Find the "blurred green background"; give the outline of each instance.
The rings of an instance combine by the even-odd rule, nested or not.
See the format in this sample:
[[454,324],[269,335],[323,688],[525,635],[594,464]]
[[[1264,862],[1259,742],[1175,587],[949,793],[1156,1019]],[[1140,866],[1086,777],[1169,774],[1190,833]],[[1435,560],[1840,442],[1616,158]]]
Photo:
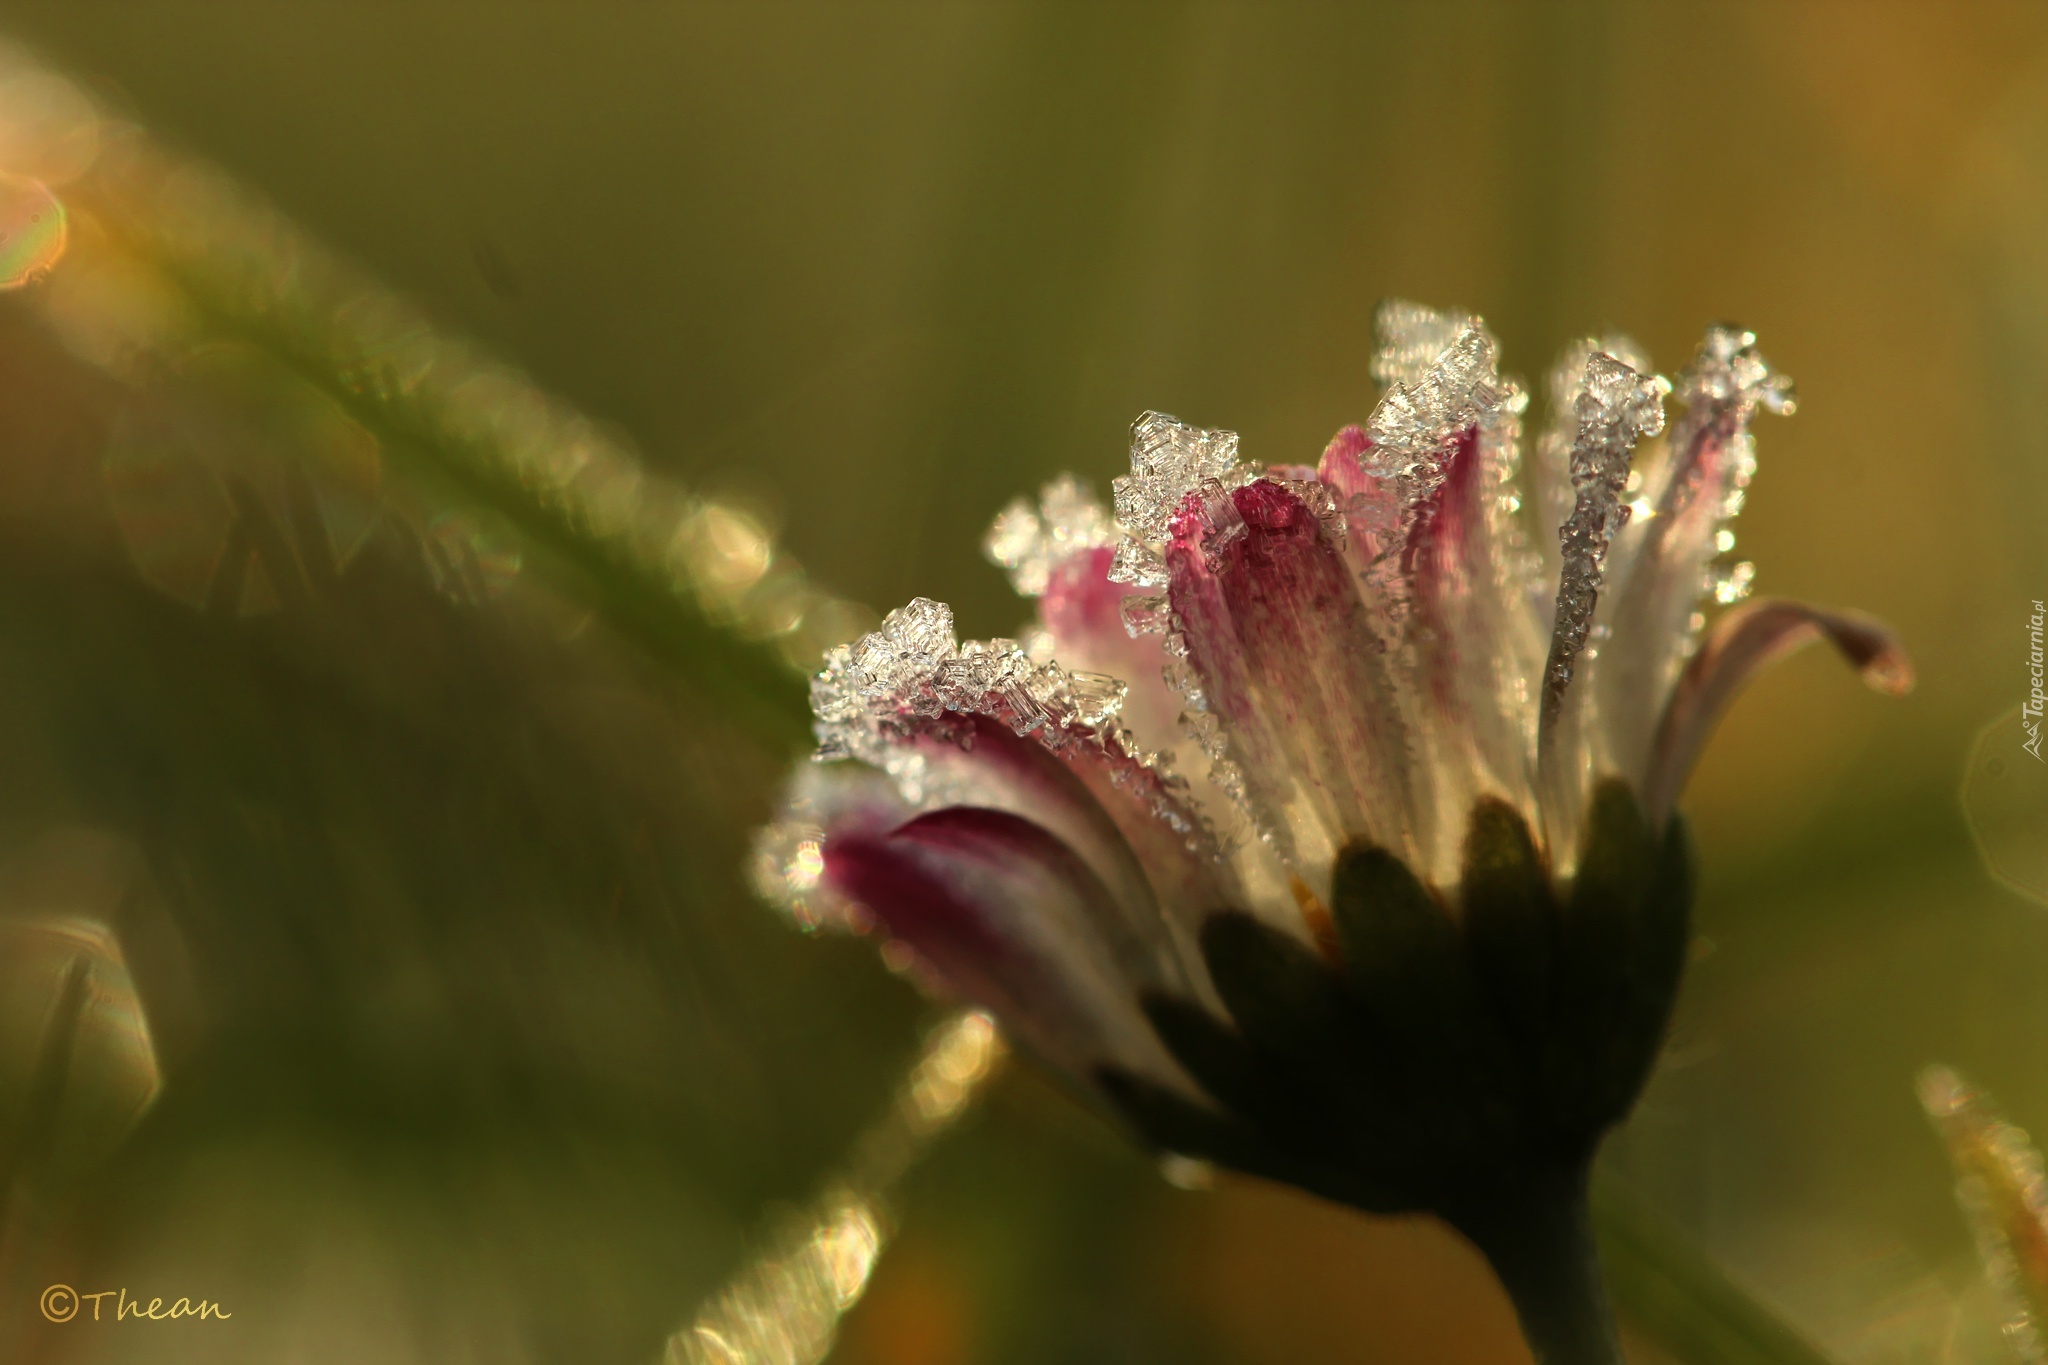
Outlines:
[[[1007,633],[1023,610],[976,547],[999,506],[1065,468],[1106,487],[1142,408],[1239,430],[1251,458],[1297,462],[1371,408],[1369,315],[1389,294],[1482,311],[1525,376],[1578,334],[1618,328],[1675,370],[1709,320],[1739,320],[1801,388],[1795,419],[1759,419],[1760,472],[1736,531],[1764,591],[1868,610],[1893,622],[1920,664],[1920,690],[1887,705],[1816,653],[1767,677],[1729,717],[1688,798],[1706,863],[1701,951],[1665,1070],[1609,1159],[1778,1309],[1845,1361],[1995,1360],[1982,1283],[1911,1080],[1939,1058],[1988,1086],[2018,1122],[2048,1132],[2048,912],[1987,876],[1956,800],[1973,739],[2024,697],[2027,610],[2048,582],[2048,13],[2032,3],[1729,3],[963,4],[8,3],[0,25],[163,137],[217,162],[372,272],[634,440],[651,466],[759,509],[821,583],[882,609],[922,593],[953,602],[965,634]],[[776,768],[628,659],[460,639],[428,662],[412,646],[463,629],[374,598],[351,636],[321,646],[196,636],[174,607],[51,567],[19,537],[3,556],[12,692],[6,838],[18,864],[51,866],[51,828],[81,823],[134,840],[159,883],[187,868],[218,921],[188,935],[207,991],[287,1000],[226,1009],[101,1189],[90,1264],[133,1281],[197,1280],[248,1316],[206,1340],[80,1330],[45,1343],[62,1360],[644,1360],[718,1281],[770,1203],[801,1199],[888,1090],[922,1007],[856,943],[803,939],[748,902],[734,870]],[[1176,1192],[1105,1126],[1021,1072],[912,1181],[900,1235],[834,1360],[911,1365],[1057,1361],[1366,1362],[1517,1359],[1509,1311],[1468,1251],[1430,1226],[1358,1220],[1264,1188]],[[92,409],[91,383],[19,359],[3,382]],[[290,842],[295,820],[361,855],[350,876]]]

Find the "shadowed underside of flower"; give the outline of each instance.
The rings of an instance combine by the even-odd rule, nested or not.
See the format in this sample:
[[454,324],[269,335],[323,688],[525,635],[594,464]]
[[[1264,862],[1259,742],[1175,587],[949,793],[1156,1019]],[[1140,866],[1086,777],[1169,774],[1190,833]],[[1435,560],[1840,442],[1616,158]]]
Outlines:
[[[1752,567],[1719,563],[1754,467],[1751,416],[1792,410],[1791,390],[1740,329],[1712,327],[1675,388],[1685,412],[1664,432],[1665,381],[1622,339],[1580,342],[1551,375],[1552,418],[1523,488],[1520,387],[1497,372],[1494,341],[1478,318],[1393,302],[1380,309],[1374,376],[1386,390],[1369,423],[1339,431],[1313,468],[1242,461],[1235,436],[1148,412],[1134,424],[1130,475],[1115,480],[1113,513],[1065,478],[1001,514],[987,548],[1040,610],[1024,639],[956,642],[948,608],[920,598],[829,659],[812,686],[821,764],[801,772],[758,857],[762,887],[805,921],[878,925],[946,985],[990,1009],[1037,1056],[1107,1101],[1151,1142],[1376,1211],[1436,1211],[1466,1233],[1499,1269],[1542,1359],[1607,1360],[1614,1348],[1583,1225],[1585,1176],[1598,1139],[1632,1105],[1657,1051],[1685,955],[1693,873],[1676,797],[1715,720],[1759,666],[1810,640],[1824,637],[1882,691],[1911,685],[1906,657],[1874,621],[1785,601],[1744,602]],[[1524,504],[1555,536],[1526,535]],[[1706,629],[1705,596],[1731,606]]]

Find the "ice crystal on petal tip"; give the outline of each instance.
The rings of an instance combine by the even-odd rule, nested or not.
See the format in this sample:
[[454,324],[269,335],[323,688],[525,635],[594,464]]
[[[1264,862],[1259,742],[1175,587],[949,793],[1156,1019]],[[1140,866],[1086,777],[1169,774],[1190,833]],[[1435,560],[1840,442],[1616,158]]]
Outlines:
[[1441,311],[1406,300],[1392,299],[1382,302],[1375,313],[1374,326],[1377,345],[1370,367],[1371,378],[1387,390],[1419,381],[1446,350],[1459,340],[1460,334],[1479,325],[1476,317],[1456,309]]
[[1070,475],[1064,475],[1045,486],[1035,509],[1025,498],[1014,501],[998,515],[983,544],[987,558],[1008,571],[1014,588],[1021,595],[1035,597],[1045,592],[1052,569],[1073,555],[1112,542],[1112,528],[1108,512]]
[[1672,387],[1661,376],[1645,375],[1607,353],[1595,351],[1587,357],[1574,402],[1578,428],[1569,460],[1569,475],[1574,494],[1573,510],[1559,532],[1562,564],[1551,643],[1543,682],[1541,720],[1546,730],[1554,726],[1564,706],[1581,650],[1586,646],[1603,577],[1603,561],[1616,534],[1628,523],[1632,509],[1619,500],[1630,474],[1630,463],[1637,442],[1664,430],[1663,400]]
[[1126,632],[1133,637],[1162,633],[1168,629],[1171,615],[1167,597],[1163,594],[1134,594],[1123,599],[1120,609]]
[[1709,327],[1693,363],[1682,376],[1682,395],[1687,403],[1754,403],[1777,415],[1790,416],[1797,411],[1796,390],[1790,378],[1775,371],[1757,351],[1755,333],[1726,323]]
[[1496,371],[1494,342],[1475,321],[1465,326],[1427,369],[1413,381],[1395,384],[1381,401],[1366,428],[1385,470],[1398,473],[1433,458],[1453,436],[1508,400],[1515,390]]
[[1236,432],[1196,428],[1169,415],[1147,411],[1132,426],[1131,473],[1112,482],[1115,515],[1125,534],[1109,575],[1112,581],[1148,586],[1165,584],[1165,565],[1153,546],[1167,538],[1170,521],[1187,494],[1210,482],[1224,488],[1238,487],[1256,472],[1239,464]]

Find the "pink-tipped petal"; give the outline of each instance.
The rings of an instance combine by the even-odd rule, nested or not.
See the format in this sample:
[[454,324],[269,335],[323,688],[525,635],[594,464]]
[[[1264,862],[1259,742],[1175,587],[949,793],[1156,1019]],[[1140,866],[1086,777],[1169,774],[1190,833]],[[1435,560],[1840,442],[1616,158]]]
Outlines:
[[[1412,766],[1380,639],[1372,628],[1351,573],[1314,511],[1293,490],[1263,479],[1229,493],[1192,494],[1174,524],[1168,555],[1170,599],[1182,629],[1201,700],[1227,729],[1230,759],[1238,764],[1263,821],[1280,839],[1296,841],[1310,834],[1331,850],[1354,838],[1369,838],[1402,850],[1413,844]],[[1301,819],[1313,820],[1320,828],[1304,831]]]
[[[1479,320],[1396,302],[1382,307],[1376,319],[1381,344],[1376,369],[1392,384],[1367,425],[1372,467],[1398,490],[1399,516],[1389,546],[1365,572],[1378,608],[1399,630],[1396,640],[1423,724],[1418,726],[1443,810],[1462,810],[1481,795],[1501,796],[1533,815],[1534,774],[1529,752],[1536,718],[1529,679],[1541,660],[1542,639],[1531,605],[1540,594],[1520,523],[1516,487],[1523,394],[1497,370],[1495,342]],[[1456,848],[1433,846],[1424,862],[1433,875],[1454,869]],[[1341,447],[1327,457],[1334,473],[1343,464]]]
[[1197,943],[1201,915],[1232,898],[1222,882],[1223,868],[1202,852],[1203,834],[1192,811],[1155,771],[1120,751],[1076,737],[1055,751],[1039,735],[1020,736],[990,717],[946,713],[923,732],[902,736],[896,743],[922,759],[925,806],[976,807],[1005,811],[1043,827],[1082,860],[1111,896],[1099,931],[1116,946],[1118,959],[1134,980],[1182,993],[1206,993],[1208,986]]
[[951,806],[916,818],[889,832],[853,831],[828,837],[823,849],[824,875],[836,892],[865,906],[875,920],[961,994],[990,1010],[1050,1063],[1084,1076],[1103,1064],[1116,1065],[1187,1090],[1191,1089],[1155,1038],[1139,1007],[1140,986],[1119,963],[1110,931],[1118,912],[1113,895],[1078,854],[1039,825],[1008,812]]
[[1402,514],[1402,499],[1397,480],[1374,471],[1369,465],[1373,444],[1363,427],[1349,424],[1328,442],[1314,476],[1330,488],[1336,505],[1343,512],[1346,531],[1344,554],[1355,573],[1369,579],[1381,564],[1391,565]]
[[1412,617],[1409,635],[1416,652],[1422,696],[1433,713],[1434,761],[1456,790],[1445,794],[1461,809],[1481,794],[1499,795],[1532,810],[1534,777],[1529,751],[1534,719],[1526,679],[1541,646],[1511,547],[1503,542],[1492,505],[1495,471],[1488,464],[1481,429],[1475,425],[1454,437],[1441,468],[1441,478],[1413,506],[1399,561]]
[[1731,609],[1713,625],[1670,697],[1659,724],[1644,789],[1646,805],[1654,822],[1668,817],[1700,751],[1722,714],[1751,678],[1764,667],[1815,640],[1827,639],[1874,689],[1896,697],[1913,687],[1914,671],[1906,651],[1884,625],[1861,614],[1828,612],[1796,601],[1762,599]]
[[1067,557],[1050,570],[1040,603],[1040,622],[1051,637],[1053,657],[1066,668],[1116,677],[1128,686],[1122,716],[1141,748],[1155,751],[1169,750],[1178,740],[1176,721],[1182,705],[1161,676],[1168,659],[1157,634],[1132,635],[1124,615],[1126,598],[1147,595],[1151,590],[1109,580],[1108,574],[1115,553],[1113,547],[1101,546]]

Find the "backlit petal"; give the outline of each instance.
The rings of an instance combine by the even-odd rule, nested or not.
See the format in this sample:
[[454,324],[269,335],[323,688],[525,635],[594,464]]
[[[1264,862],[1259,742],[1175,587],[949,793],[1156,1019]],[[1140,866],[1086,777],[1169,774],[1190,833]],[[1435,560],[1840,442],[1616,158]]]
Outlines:
[[1736,607],[1717,620],[1675,688],[1659,724],[1644,788],[1646,805],[1654,822],[1661,823],[1672,809],[1700,751],[1724,711],[1758,670],[1813,641],[1827,639],[1874,689],[1895,696],[1908,692],[1915,681],[1911,663],[1902,646],[1883,624],[1861,614],[1828,612],[1796,601],[1762,599]]
[[1078,1075],[1108,1063],[1186,1088],[1178,1068],[1159,1045],[1137,1003],[1144,982],[1133,978],[1105,927],[1119,916],[1113,895],[1081,857],[1042,827],[1011,813],[971,807],[954,807],[917,817],[888,833],[852,831],[826,839],[823,875],[838,892],[866,906],[875,919],[964,995],[990,1010],[1049,1061]]
[[1389,675],[1385,647],[1372,627],[1351,574],[1326,529],[1298,494],[1263,479],[1236,490],[1192,494],[1175,520],[1168,555],[1171,604],[1182,630],[1200,700],[1226,731],[1228,758],[1243,772],[1247,794],[1276,839],[1294,848],[1304,864],[1326,866],[1336,847],[1361,837],[1406,850],[1415,844],[1415,769]]

